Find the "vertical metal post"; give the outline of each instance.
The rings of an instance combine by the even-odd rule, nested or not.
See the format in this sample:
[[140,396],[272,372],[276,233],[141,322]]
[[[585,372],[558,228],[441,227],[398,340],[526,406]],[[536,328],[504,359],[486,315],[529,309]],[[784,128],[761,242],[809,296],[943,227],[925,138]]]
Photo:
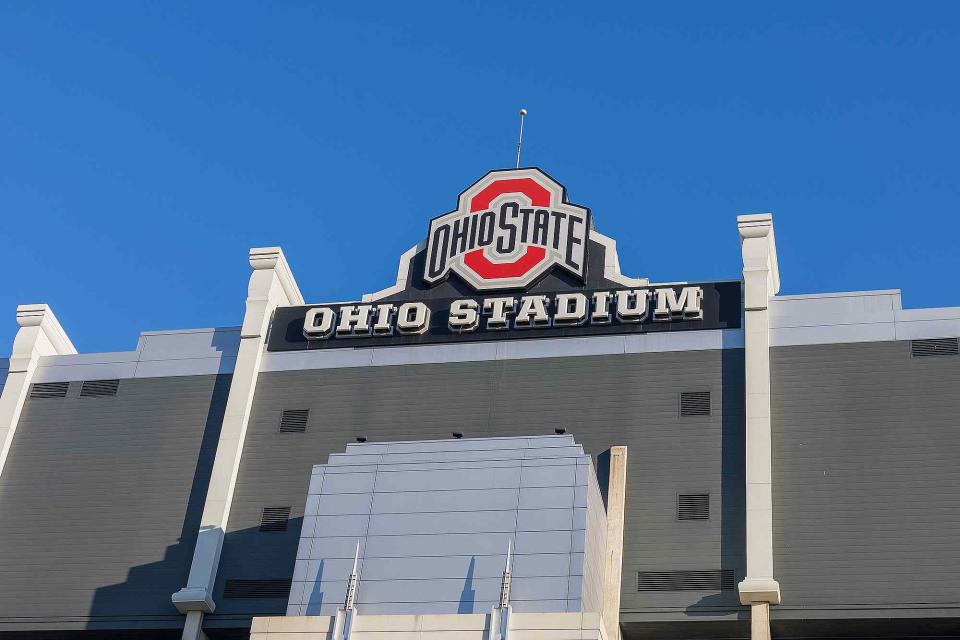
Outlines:
[[524,119],[527,114],[527,109],[521,108],[519,113],[520,115],[520,123],[519,136],[517,148],[516,168],[519,168],[520,164],[522,141]]

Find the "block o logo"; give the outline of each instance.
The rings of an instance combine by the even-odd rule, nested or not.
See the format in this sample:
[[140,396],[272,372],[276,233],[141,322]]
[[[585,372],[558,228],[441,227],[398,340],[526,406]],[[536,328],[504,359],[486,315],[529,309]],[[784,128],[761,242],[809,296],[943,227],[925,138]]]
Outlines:
[[584,281],[587,240],[591,222],[589,209],[567,203],[565,188],[538,169],[491,171],[459,196],[457,210],[432,219],[427,240],[427,258],[423,278],[430,285],[441,282],[454,272],[478,291],[526,288],[555,267],[562,269]]

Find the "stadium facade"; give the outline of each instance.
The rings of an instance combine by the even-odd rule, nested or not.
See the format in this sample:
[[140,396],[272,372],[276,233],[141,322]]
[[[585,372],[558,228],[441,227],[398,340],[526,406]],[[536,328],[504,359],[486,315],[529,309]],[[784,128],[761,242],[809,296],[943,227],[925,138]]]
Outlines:
[[738,217],[739,257],[731,224],[730,260],[742,260],[742,281],[655,283],[621,274],[614,241],[596,230],[591,210],[568,200],[564,186],[536,168],[490,172],[461,194],[455,209],[430,221],[426,238],[401,256],[396,284],[352,302],[306,304],[280,248],[253,249],[246,311],[240,327],[143,332],[134,352],[78,354],[48,305],[21,305],[17,310],[18,332],[0,377],[0,638],[257,638],[279,640],[547,639],[929,637],[960,637],[960,464],[960,308],[902,309],[898,290],[782,296],[772,216],[759,214]]

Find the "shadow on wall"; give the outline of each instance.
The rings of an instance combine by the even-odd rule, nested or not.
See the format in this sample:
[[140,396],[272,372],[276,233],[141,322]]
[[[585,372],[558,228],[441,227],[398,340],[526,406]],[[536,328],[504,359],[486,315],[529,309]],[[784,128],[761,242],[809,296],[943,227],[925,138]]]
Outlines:
[[476,561],[476,556],[472,556],[470,561],[468,567],[459,601],[457,614],[467,614],[474,613],[474,609],[476,597],[476,591],[473,586]]
[[[745,510],[746,506],[744,473],[745,463],[745,389],[742,385],[744,368],[744,351],[740,349],[724,349],[721,360],[722,374],[721,379],[728,383],[723,385],[721,399],[723,410],[721,418],[721,484],[720,507],[721,528],[719,568],[733,570],[735,583],[739,583],[746,575],[746,564]],[[734,591],[725,591],[705,596],[686,609],[685,613],[690,616],[716,615],[718,610],[743,609],[737,612],[737,618],[748,619],[748,611],[740,605],[738,592],[734,586]],[[742,382],[737,384],[729,384],[735,380]]]
[[306,607],[306,615],[320,615],[321,608],[323,604],[325,597],[332,595],[326,593],[321,590],[323,573],[324,571],[325,560],[321,559],[318,564],[318,569],[312,593]]
[[218,373],[232,373],[235,366],[237,354],[239,350],[240,336],[240,328],[236,327],[229,328],[217,328],[214,332],[211,339],[211,345],[216,351],[221,353],[220,363]]
[[130,568],[125,582],[101,587],[94,592],[89,614],[88,629],[104,630],[112,626],[116,627],[120,618],[129,629],[132,623],[143,628],[182,628],[183,618],[172,604],[171,595],[186,583],[199,528],[231,380],[229,374],[217,377],[204,427],[182,525],[177,543],[166,547],[162,560]]

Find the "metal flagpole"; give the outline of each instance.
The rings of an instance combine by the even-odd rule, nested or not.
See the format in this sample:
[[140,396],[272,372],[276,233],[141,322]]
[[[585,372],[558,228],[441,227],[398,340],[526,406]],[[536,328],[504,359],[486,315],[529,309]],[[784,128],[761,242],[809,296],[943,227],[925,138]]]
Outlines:
[[520,118],[519,138],[518,140],[517,151],[516,168],[519,168],[520,164],[521,151],[523,130],[524,119],[528,112],[525,108],[521,108],[519,112]]

